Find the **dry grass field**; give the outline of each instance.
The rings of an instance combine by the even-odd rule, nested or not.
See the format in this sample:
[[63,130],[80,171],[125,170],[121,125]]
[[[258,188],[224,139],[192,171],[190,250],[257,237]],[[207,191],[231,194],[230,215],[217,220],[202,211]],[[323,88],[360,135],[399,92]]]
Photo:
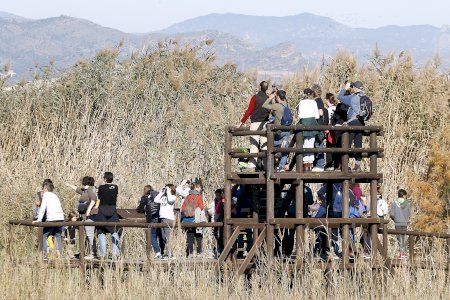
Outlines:
[[[210,55],[190,48],[167,47],[163,45],[154,52],[119,62],[117,49],[100,52],[92,60],[80,62],[60,78],[51,81],[44,78],[34,82],[0,90],[0,236],[0,299],[42,298],[47,299],[75,298],[124,299],[146,298],[153,299],[195,298],[208,299],[250,298],[257,299],[318,298],[345,299],[369,298],[444,299],[449,296],[450,286],[445,282],[444,273],[432,265],[444,260],[442,246],[438,241],[417,243],[418,255],[430,261],[431,270],[414,272],[405,267],[382,279],[361,262],[355,272],[332,273],[327,285],[323,272],[307,267],[290,278],[284,264],[262,258],[262,266],[249,282],[231,273],[219,279],[213,268],[202,268],[189,272],[181,265],[174,268],[172,273],[154,269],[147,272],[106,270],[103,287],[94,273],[87,284],[77,269],[49,270],[36,259],[35,238],[29,229],[15,229],[14,256],[28,259],[26,264],[11,260],[6,256],[7,232],[6,220],[30,216],[33,195],[44,178],[53,179],[66,211],[75,208],[77,197],[64,183],[77,184],[82,176],[90,175],[99,180],[105,170],[115,172],[120,189],[119,207],[136,207],[143,185],[150,184],[158,187],[170,182],[177,183],[185,178],[202,177],[211,200],[213,191],[223,184],[223,130],[225,125],[237,124],[249,98],[257,85],[254,76],[237,72],[235,65],[215,66]],[[407,54],[383,56],[376,51],[365,64],[358,64],[351,55],[341,52],[321,66],[302,70],[284,83],[291,107],[297,104],[304,87],[319,82],[324,92],[337,90],[344,80],[362,80],[366,85],[368,94],[375,102],[375,114],[370,123],[385,126],[380,147],[385,147],[385,157],[380,163],[384,178],[384,194],[392,201],[398,187],[414,188],[408,185],[427,173],[431,143],[440,143],[439,137],[448,133],[450,86],[448,75],[439,70],[438,57],[419,69]],[[144,257],[144,234],[137,230],[129,230],[125,235],[128,257]],[[181,258],[184,240],[179,232],[176,238]],[[211,250],[212,237],[208,236],[208,246]]]

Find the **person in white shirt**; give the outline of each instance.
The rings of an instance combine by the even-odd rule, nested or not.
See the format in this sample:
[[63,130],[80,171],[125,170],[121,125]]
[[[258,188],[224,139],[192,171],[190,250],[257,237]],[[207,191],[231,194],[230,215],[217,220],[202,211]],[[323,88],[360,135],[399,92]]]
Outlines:
[[[64,221],[64,213],[62,208],[61,203],[57,195],[53,193],[54,187],[53,182],[47,182],[43,184],[43,188],[42,201],[39,210],[37,218],[33,223],[44,222],[51,222]],[[43,253],[43,258],[47,260],[47,240],[50,235],[54,236],[58,246],[58,250],[60,255],[62,254],[62,242],[61,237],[62,231],[62,227],[43,227],[43,245],[42,249]]]
[[164,242],[166,246],[163,253],[161,258],[167,258],[172,257],[172,247],[170,241],[171,234],[175,223],[174,205],[176,201],[176,187],[172,184],[167,184],[162,190],[155,198],[154,202],[160,204],[160,208],[159,213],[160,222],[168,226],[169,227],[162,228],[162,234]]
[[[300,101],[298,107],[298,116],[300,125],[318,125],[317,120],[320,118],[319,111],[316,101],[309,98],[313,96],[313,92],[310,88],[304,89],[304,93],[307,98]],[[304,131],[303,135],[304,137],[303,148],[314,148],[314,143],[319,131]],[[304,171],[311,171],[313,166],[314,158],[314,153],[304,153],[303,157]]]

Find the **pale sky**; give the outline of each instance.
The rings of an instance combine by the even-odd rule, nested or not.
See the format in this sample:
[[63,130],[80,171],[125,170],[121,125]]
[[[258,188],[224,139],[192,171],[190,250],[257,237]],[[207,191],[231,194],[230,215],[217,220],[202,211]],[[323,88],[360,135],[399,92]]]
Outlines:
[[172,24],[191,18],[211,13],[238,13],[252,15],[284,16],[307,12],[330,17],[347,25],[371,28],[388,25],[410,25],[429,24],[439,27],[445,24],[450,24],[450,0],[322,0],[189,0],[0,0],[0,10],[29,18],[37,19],[65,15],[87,19],[104,26],[115,28],[127,32],[147,32],[162,29]]

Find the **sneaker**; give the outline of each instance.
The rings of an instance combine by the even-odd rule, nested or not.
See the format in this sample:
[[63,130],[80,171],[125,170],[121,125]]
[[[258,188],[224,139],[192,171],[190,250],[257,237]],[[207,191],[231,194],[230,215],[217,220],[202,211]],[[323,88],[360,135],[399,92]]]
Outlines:
[[162,259],[162,256],[160,252],[156,253],[156,254],[153,259]]
[[328,166],[330,167],[326,167],[325,170],[326,171],[333,171],[336,169],[332,166]]
[[169,258],[169,256],[167,255],[162,255],[161,258],[161,260],[168,260]]
[[92,255],[88,255],[84,257],[84,259],[89,260],[93,260],[94,258],[94,256]]
[[245,169],[249,167],[249,163],[240,161],[238,164],[240,168],[241,168]]
[[363,252],[362,257],[364,260],[368,260],[371,259],[371,255],[366,253],[364,253]]
[[317,167],[312,168],[312,172],[323,172],[324,170],[324,168],[319,167],[315,166]]

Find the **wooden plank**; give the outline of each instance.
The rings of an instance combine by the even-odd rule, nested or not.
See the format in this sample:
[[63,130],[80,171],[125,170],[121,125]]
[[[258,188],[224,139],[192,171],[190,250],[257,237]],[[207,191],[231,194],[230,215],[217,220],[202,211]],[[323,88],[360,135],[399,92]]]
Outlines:
[[279,130],[294,131],[323,131],[327,130],[334,131],[360,131],[368,133],[373,132],[377,132],[377,133],[382,131],[382,126],[354,126],[344,125],[340,126],[324,125],[293,125],[289,126],[279,125],[274,125],[272,128],[273,131]]
[[261,151],[257,153],[241,153],[229,152],[230,157],[233,158],[265,158],[266,156],[266,151]]
[[[116,226],[119,227],[144,228],[166,228],[171,227],[164,223],[156,223],[136,222],[130,221],[108,222],[93,222],[77,221],[43,222],[33,223],[29,220],[11,220],[9,223],[13,225],[18,225],[34,227],[53,227],[72,226],[76,227],[85,226],[97,226],[101,227],[105,226],[112,227]],[[222,227],[224,223],[220,222],[200,222],[198,223],[182,223],[180,228],[214,227]]]
[[240,275],[244,274],[254,256],[255,256],[257,250],[260,246],[264,240],[266,236],[266,228],[264,228],[258,236],[252,247],[248,253],[246,257],[242,263],[239,268],[238,273]]
[[381,153],[385,150],[382,148],[346,148],[348,149],[342,148],[307,148],[299,147],[301,148],[294,147],[296,148],[276,148],[271,151],[274,153],[347,153],[351,154],[362,153],[366,153],[370,154],[375,153]]
[[352,224],[356,226],[360,225],[369,224],[378,224],[389,223],[389,220],[378,218],[274,218],[269,220],[270,224],[283,225],[299,225],[318,226],[322,225],[326,226],[329,225]]
[[240,228],[238,225],[234,230],[232,235],[231,236],[227,241],[221,254],[218,259],[218,265],[219,269],[221,267],[228,256],[232,248],[240,233]]
[[315,180],[333,180],[338,181],[360,179],[381,179],[383,174],[377,173],[379,174],[374,174],[366,172],[347,172],[349,173],[342,172],[338,172],[332,171],[334,172],[306,172],[302,173],[294,172],[277,172],[272,175],[270,179],[292,179]]

